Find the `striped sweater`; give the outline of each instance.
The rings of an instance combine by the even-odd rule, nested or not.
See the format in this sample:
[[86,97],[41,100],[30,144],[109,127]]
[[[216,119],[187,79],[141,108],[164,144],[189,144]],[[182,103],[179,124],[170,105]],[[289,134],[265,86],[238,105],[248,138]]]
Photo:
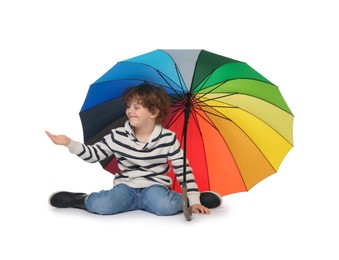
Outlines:
[[[183,152],[174,132],[164,128],[157,124],[147,143],[139,142],[136,138],[128,121],[127,120],[124,127],[120,127],[112,130],[98,142],[92,145],[86,145],[72,140],[68,146],[69,151],[89,163],[94,163],[107,158],[113,154],[116,156],[120,172],[115,174],[114,183],[117,184],[123,183],[135,188],[141,188],[156,184],[164,185],[170,188],[172,187],[172,179],[167,174],[170,169],[169,162],[170,162],[176,175],[178,181],[182,185],[183,177]],[[190,205],[200,204],[199,193],[191,168],[186,159],[186,179],[188,195]]]

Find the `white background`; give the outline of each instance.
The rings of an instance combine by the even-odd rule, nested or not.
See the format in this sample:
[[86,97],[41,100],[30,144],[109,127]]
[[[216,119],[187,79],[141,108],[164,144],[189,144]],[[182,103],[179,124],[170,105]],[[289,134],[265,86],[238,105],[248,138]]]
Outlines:
[[[337,187],[338,161],[337,89],[338,57],[338,10],[334,0],[252,1],[239,0],[235,1],[186,1],[182,0],[160,1],[105,1],[97,0],[19,1],[2,1],[0,5],[1,140],[0,211],[1,259],[131,259],[139,257],[150,259],[308,259],[338,259],[338,201],[339,196]],[[203,49],[246,62],[278,86],[295,116],[294,132],[295,146],[283,161],[278,173],[261,182],[248,192],[226,196],[222,207],[213,211],[211,216],[195,215],[190,223],[183,216],[159,217],[143,212],[134,212],[111,216],[100,216],[74,209],[58,210],[49,206],[48,197],[53,191],[64,190],[89,192],[112,187],[112,176],[101,168],[99,164],[90,165],[79,160],[62,147],[53,145],[43,131],[48,130],[57,134],[66,134],[77,140],[82,140],[82,129],[78,113],[90,85],[117,62],[143,53],[162,48]]]

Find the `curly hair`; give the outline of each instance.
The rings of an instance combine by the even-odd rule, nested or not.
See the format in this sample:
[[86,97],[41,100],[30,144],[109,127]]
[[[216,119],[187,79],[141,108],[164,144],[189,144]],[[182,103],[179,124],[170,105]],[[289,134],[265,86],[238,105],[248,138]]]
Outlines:
[[148,83],[144,83],[137,86],[129,88],[124,92],[123,99],[128,106],[131,102],[136,101],[148,109],[152,113],[159,111],[157,118],[157,123],[162,123],[165,119],[168,114],[169,108],[171,104],[170,98],[164,88],[155,86]]

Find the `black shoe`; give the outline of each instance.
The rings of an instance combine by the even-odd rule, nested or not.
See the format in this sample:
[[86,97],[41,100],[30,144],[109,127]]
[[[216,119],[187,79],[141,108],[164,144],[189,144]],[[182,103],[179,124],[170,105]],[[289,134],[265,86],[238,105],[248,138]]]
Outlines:
[[214,208],[219,207],[222,203],[222,197],[217,193],[209,191],[205,191],[207,192],[201,192],[200,195],[200,201],[202,205],[208,208]]
[[86,209],[85,204],[85,200],[87,196],[87,194],[83,193],[75,193],[63,191],[61,192],[57,192],[51,195],[49,199],[50,204],[55,207],[60,208],[70,208],[68,207],[75,208]]

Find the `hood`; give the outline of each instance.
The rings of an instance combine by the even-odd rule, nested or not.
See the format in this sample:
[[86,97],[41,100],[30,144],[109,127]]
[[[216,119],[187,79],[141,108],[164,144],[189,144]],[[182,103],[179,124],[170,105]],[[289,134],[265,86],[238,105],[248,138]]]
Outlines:
[[129,144],[133,147],[139,150],[149,149],[154,147],[159,139],[159,137],[161,134],[163,130],[163,128],[161,124],[156,124],[154,129],[147,142],[140,142],[135,135],[132,127],[129,121],[126,121],[124,126],[126,133],[129,138],[130,142]]

